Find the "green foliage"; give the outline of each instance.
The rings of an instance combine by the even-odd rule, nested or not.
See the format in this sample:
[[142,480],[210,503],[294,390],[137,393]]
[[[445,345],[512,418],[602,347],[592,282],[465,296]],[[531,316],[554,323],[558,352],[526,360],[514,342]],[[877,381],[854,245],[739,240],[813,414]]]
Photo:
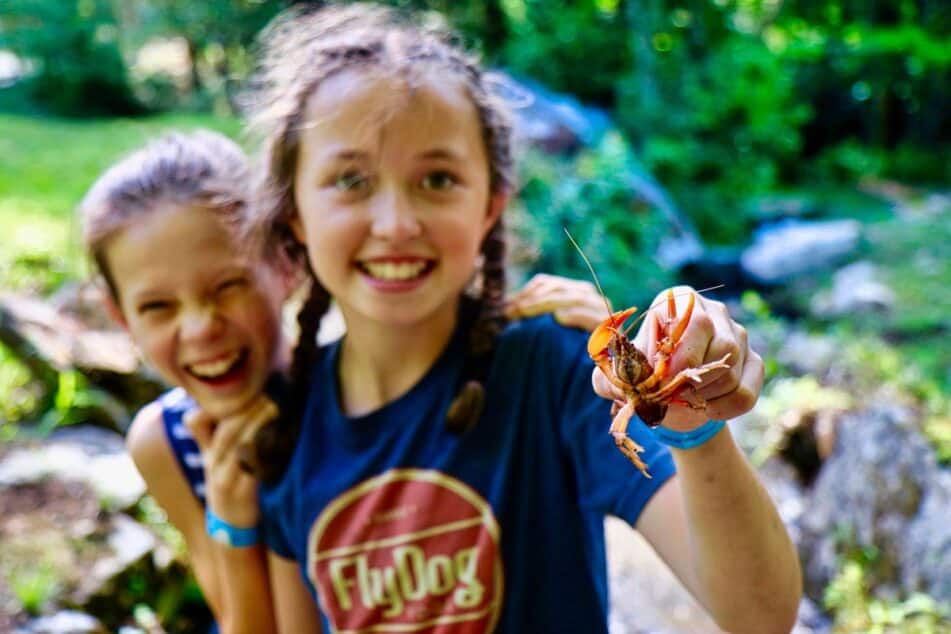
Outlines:
[[119,25],[107,0],[89,0],[46,2],[27,0],[5,0],[3,14],[0,18],[0,49],[7,48],[35,65],[35,73],[28,79],[34,98],[54,112],[73,114],[131,114],[143,111],[132,95],[125,63],[119,47]]
[[0,396],[0,442],[12,439],[16,434],[16,427],[11,422],[20,420],[30,413],[35,412],[39,404],[41,395],[38,391],[29,371],[6,347],[0,344]]
[[[772,54],[760,35],[726,28],[732,14],[723,11],[704,20],[681,9],[658,12],[641,20],[642,26],[632,35],[639,43],[633,68],[620,80],[618,118],[625,129],[637,142],[648,169],[671,190],[681,207],[688,211],[706,240],[719,243],[743,242],[750,228],[751,219],[743,215],[743,202],[752,196],[769,191],[781,183],[781,176],[800,151],[800,127],[810,118],[810,107],[796,92],[795,69]],[[695,42],[716,33],[716,39],[701,47]]]
[[30,615],[39,615],[47,603],[59,593],[62,583],[59,575],[54,566],[48,563],[42,562],[40,564],[27,567],[20,567],[7,573],[7,583],[23,610]]
[[598,147],[582,152],[573,159],[557,159],[535,154],[529,156],[523,166],[523,187],[511,216],[520,243],[515,249],[514,262],[528,273],[543,272],[560,274],[580,279],[591,279],[590,274],[581,256],[570,243],[563,230],[568,230],[592,263],[606,293],[616,307],[646,302],[672,282],[671,274],[644,253],[652,253],[667,226],[658,211],[638,203],[633,197],[630,180],[639,170],[624,139],[616,133],[606,135]]
[[4,227],[4,237],[0,249],[0,285],[6,289],[17,289],[48,293],[65,280],[80,277],[85,272],[78,225],[73,210],[96,177],[115,160],[160,133],[205,126],[236,136],[240,125],[235,118],[181,115],[130,119],[80,120],[0,114],[0,226]]
[[256,0],[211,0],[200,2],[185,0],[135,0],[126,4],[123,21],[129,29],[128,47],[136,50],[155,39],[177,39],[184,45],[186,53],[185,67],[178,70],[185,74],[185,95],[180,94],[173,78],[163,74],[138,77],[137,91],[148,103],[170,107],[184,107],[221,113],[233,112],[232,104],[239,85],[251,72],[252,62],[250,52],[255,36],[288,2]]
[[816,377],[811,375],[798,377],[779,378],[769,383],[757,404],[756,417],[760,422],[761,440],[753,450],[750,460],[756,465],[761,465],[776,451],[786,432],[777,422],[782,419],[783,414],[793,411],[803,412],[829,410],[849,410],[853,405],[854,400],[850,394],[844,390],[820,385]]
[[615,102],[615,84],[618,77],[623,75],[631,60],[625,16],[617,1],[571,2],[560,0],[547,2],[504,0],[500,3],[504,12],[508,36],[498,51],[491,51],[506,68],[535,79],[554,89],[570,93],[585,101],[611,107]]
[[872,634],[898,633],[907,634],[928,634],[938,632],[949,616],[948,609],[926,594],[915,593],[900,601],[870,598],[866,582],[866,567],[869,563],[867,556],[858,555],[845,561],[836,577],[826,589],[824,600],[826,607],[833,611],[835,619],[833,631],[838,633],[857,632]]

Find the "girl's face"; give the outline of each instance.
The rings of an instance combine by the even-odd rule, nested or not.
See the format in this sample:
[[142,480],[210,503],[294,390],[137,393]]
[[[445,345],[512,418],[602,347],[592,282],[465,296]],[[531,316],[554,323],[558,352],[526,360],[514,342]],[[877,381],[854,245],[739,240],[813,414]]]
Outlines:
[[195,207],[165,206],[145,215],[143,220],[122,230],[106,242],[106,262],[117,288],[122,318],[137,346],[167,382],[183,387],[209,414],[219,418],[235,412],[260,392],[274,363],[280,340],[280,309],[287,287],[278,274],[240,254],[228,229],[208,210]]
[[490,194],[488,159],[475,106],[461,87],[425,81],[411,92],[402,79],[346,71],[325,81],[309,100],[293,188],[299,215],[292,224],[297,236],[307,247],[314,273],[339,304],[351,328],[356,317],[392,327],[424,326],[434,320],[454,320],[460,293],[471,278],[481,242],[503,208],[506,196]]

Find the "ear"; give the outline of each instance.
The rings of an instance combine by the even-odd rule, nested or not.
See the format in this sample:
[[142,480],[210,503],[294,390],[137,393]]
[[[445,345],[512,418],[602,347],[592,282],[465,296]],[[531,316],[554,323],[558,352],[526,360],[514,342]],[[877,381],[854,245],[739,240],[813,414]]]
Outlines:
[[110,318],[125,330],[128,330],[128,324],[124,316],[120,307],[110,293],[107,290],[104,295],[104,303],[105,309]]
[[495,224],[501,215],[508,203],[510,198],[510,193],[507,191],[501,191],[492,194],[489,200],[485,222],[483,228],[483,238],[487,235],[489,231]]
[[296,212],[290,219],[289,224],[295,238],[301,245],[306,244],[304,229],[300,217]]

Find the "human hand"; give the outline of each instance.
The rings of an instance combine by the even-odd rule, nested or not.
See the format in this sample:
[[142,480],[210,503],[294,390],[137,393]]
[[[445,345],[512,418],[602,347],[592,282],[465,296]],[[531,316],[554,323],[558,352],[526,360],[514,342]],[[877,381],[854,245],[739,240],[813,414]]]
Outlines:
[[552,313],[556,321],[563,325],[591,331],[611,313],[605,299],[590,282],[576,280],[546,274],[535,274],[523,288],[508,297],[505,312],[509,319],[526,318],[548,313]]
[[[702,297],[689,287],[682,286],[673,288],[677,317],[668,325],[667,291],[659,294],[650,307],[633,342],[655,366],[658,359],[658,344],[664,334],[672,332],[684,317],[690,294],[694,295],[695,303],[687,325],[669,358],[669,364],[661,385],[667,384],[682,370],[726,359],[729,368],[712,370],[702,375],[699,382],[690,381],[682,394],[683,400],[692,401],[699,406],[670,405],[661,424],[677,431],[689,431],[712,419],[725,420],[749,411],[755,403],[763,384],[764,368],[761,357],[749,348],[746,329],[731,319],[724,303]],[[612,384],[599,368],[595,368],[592,378],[594,389],[602,397],[614,400],[627,400],[622,391]]]
[[243,469],[239,460],[239,448],[253,441],[254,436],[261,427],[275,419],[278,414],[278,407],[262,393],[240,410],[218,421],[200,409],[193,410],[186,415],[184,421],[193,436],[201,451],[205,473],[207,503],[216,515],[226,522],[238,527],[251,527],[257,525],[259,516],[257,501],[257,479]]

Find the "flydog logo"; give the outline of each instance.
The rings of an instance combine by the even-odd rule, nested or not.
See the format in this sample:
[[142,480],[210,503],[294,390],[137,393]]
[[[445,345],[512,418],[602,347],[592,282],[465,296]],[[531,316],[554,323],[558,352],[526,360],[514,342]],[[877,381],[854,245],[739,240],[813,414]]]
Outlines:
[[307,569],[335,633],[379,632],[404,632],[442,634],[477,634],[493,631],[502,605],[503,575],[499,544],[499,527],[487,502],[468,486],[437,471],[407,469],[393,470],[366,481],[343,493],[320,514],[310,532]]

